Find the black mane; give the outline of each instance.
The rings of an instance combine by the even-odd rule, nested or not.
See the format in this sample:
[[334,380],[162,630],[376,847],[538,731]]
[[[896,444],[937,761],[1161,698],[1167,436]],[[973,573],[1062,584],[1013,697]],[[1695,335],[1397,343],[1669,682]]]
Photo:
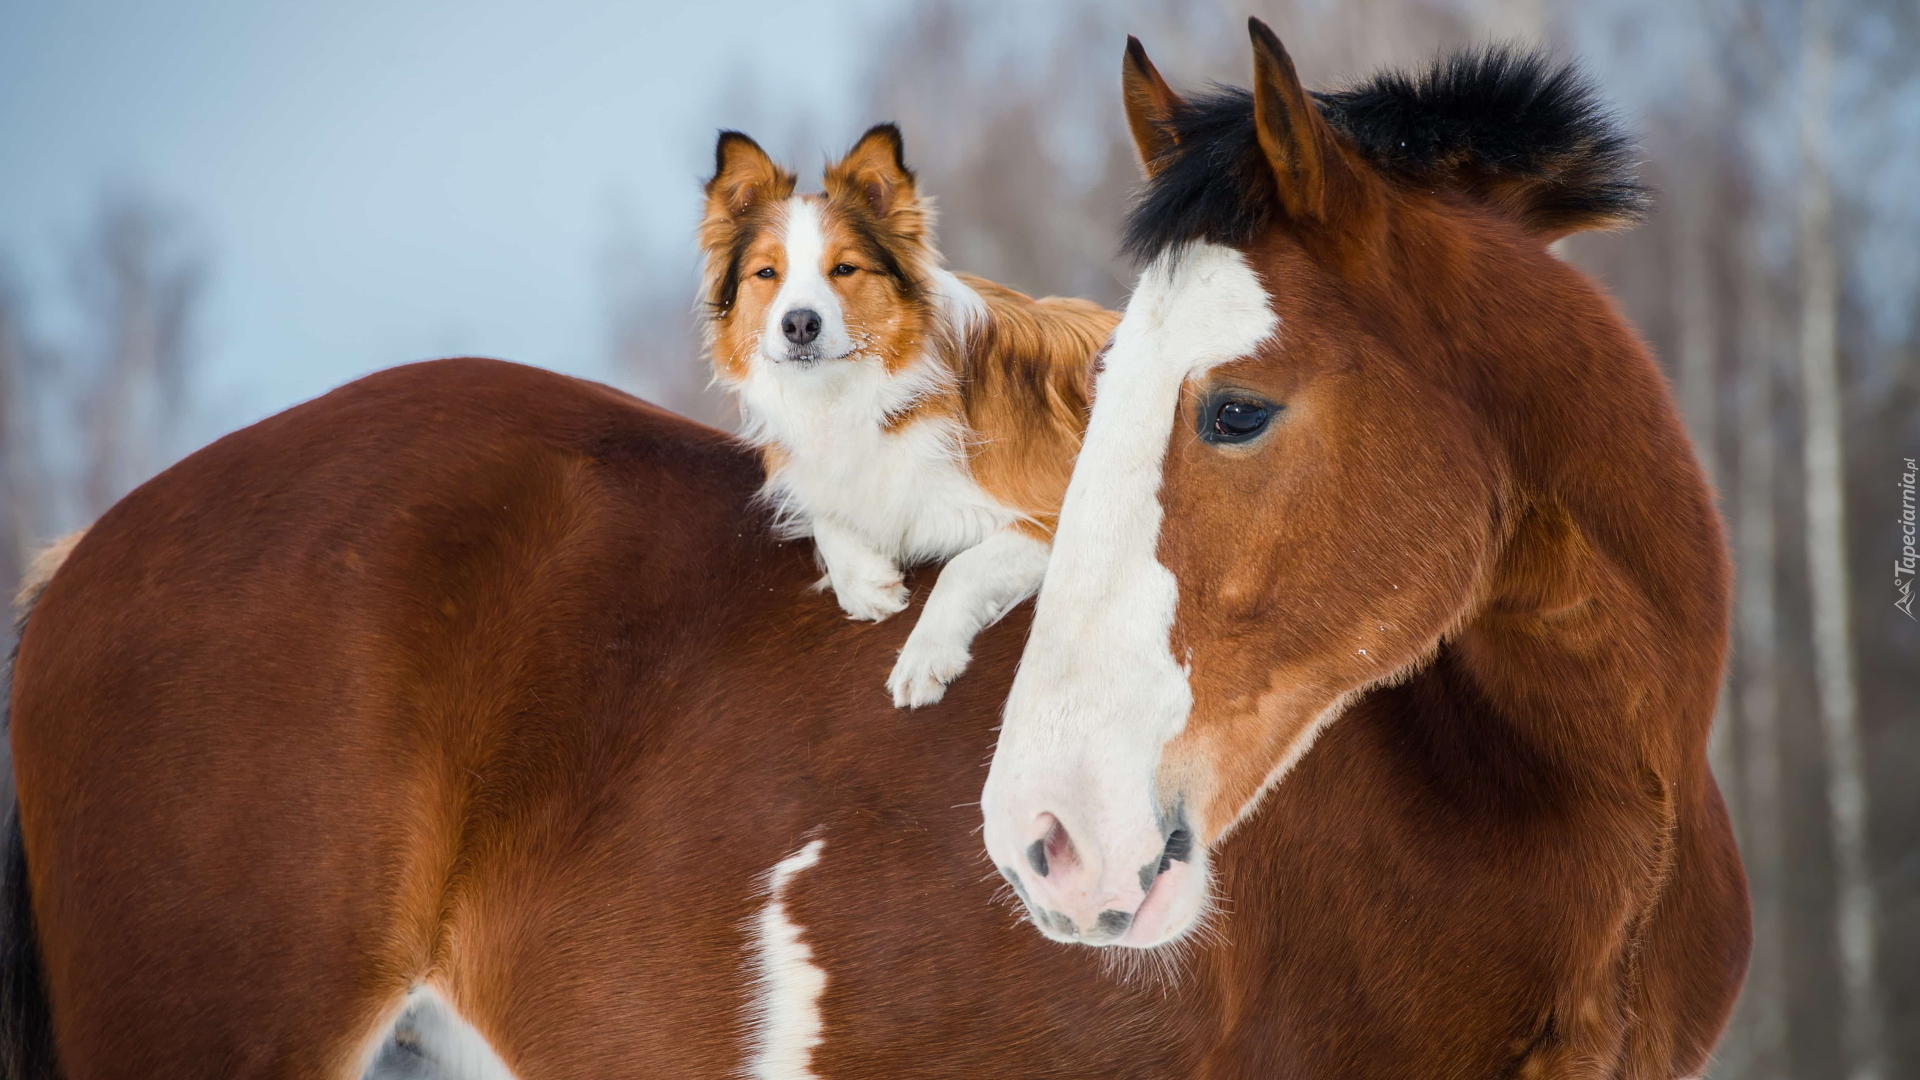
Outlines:
[[[1496,47],[1455,53],[1415,76],[1395,70],[1353,88],[1313,95],[1326,121],[1384,175],[1412,186],[1446,187],[1496,204],[1531,228],[1552,233],[1633,223],[1644,215],[1649,193],[1634,177],[1633,142],[1603,105],[1593,85],[1575,66],[1538,53]],[[1242,247],[1270,227],[1283,212],[1253,127],[1251,94],[1243,89],[1220,87],[1189,100],[1167,123],[1176,146],[1129,216],[1124,249],[1143,261],[1176,244],[1198,240]]]

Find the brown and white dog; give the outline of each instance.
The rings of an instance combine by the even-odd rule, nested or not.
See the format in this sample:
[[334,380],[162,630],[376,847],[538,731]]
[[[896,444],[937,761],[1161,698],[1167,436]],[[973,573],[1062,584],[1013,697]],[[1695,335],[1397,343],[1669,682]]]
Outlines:
[[1086,420],[1090,368],[1119,316],[1082,299],[1032,298],[982,279],[949,273],[933,243],[931,209],[904,163],[899,130],[885,123],[869,130],[843,159],[824,170],[824,193],[795,195],[796,179],[743,133],[721,133],[701,227],[708,347],[717,382],[739,397],[746,438],[763,452],[766,490],[787,533],[813,537],[828,585],[850,618],[879,621],[905,608],[904,567],[949,559],[887,683],[898,707],[935,703],[967,664],[973,636],[1037,590],[1044,572],[1052,533]]

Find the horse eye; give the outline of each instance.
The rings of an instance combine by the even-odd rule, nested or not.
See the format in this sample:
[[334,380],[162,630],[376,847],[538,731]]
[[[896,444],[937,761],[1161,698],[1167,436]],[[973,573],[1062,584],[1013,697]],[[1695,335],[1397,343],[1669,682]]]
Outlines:
[[1247,439],[1263,430],[1271,418],[1272,410],[1269,406],[1256,402],[1240,400],[1229,400],[1219,405],[1212,422],[1212,435],[1218,439],[1229,441],[1238,441]]
[[833,276],[842,277],[850,275],[856,272],[857,268],[851,264],[846,263],[842,263],[835,266],[832,271]]
[[776,271],[771,267],[765,267],[758,271],[755,276],[765,279],[773,279],[776,275]]

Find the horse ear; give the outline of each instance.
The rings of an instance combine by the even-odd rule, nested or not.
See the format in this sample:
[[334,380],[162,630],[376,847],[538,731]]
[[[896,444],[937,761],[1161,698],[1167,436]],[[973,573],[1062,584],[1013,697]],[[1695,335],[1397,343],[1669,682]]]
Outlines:
[[745,134],[735,131],[721,131],[715,151],[715,173],[705,186],[709,216],[738,217],[759,200],[784,198],[791,194],[795,181],[794,175],[778,167],[757,143]]
[[883,219],[917,204],[914,173],[905,166],[903,141],[897,125],[885,122],[868,130],[842,160],[826,169],[824,186],[830,198],[856,198],[862,200],[875,215]]
[[1329,172],[1344,172],[1344,163],[1335,136],[1297,76],[1292,60],[1273,31],[1257,17],[1248,19],[1254,54],[1253,115],[1257,138],[1275,176],[1279,197],[1288,215],[1297,220],[1324,221]]
[[1137,38],[1129,34],[1123,64],[1122,85],[1126,116],[1144,170],[1150,179],[1159,172],[1176,143],[1170,124],[1173,114],[1185,104],[1170,88],[1154,66]]

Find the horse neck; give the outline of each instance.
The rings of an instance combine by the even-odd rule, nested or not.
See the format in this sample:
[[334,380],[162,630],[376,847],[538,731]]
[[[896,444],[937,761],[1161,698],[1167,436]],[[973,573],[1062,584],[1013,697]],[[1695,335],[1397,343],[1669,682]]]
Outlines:
[[1700,770],[1725,653],[1730,579],[1721,524],[1661,372],[1608,301],[1577,271],[1542,251],[1537,259],[1487,294],[1499,298],[1478,323],[1481,339],[1462,351],[1478,369],[1467,376],[1509,470],[1501,514],[1505,543],[1477,609],[1449,643],[1489,701],[1565,763],[1639,776],[1648,767],[1669,780]]

